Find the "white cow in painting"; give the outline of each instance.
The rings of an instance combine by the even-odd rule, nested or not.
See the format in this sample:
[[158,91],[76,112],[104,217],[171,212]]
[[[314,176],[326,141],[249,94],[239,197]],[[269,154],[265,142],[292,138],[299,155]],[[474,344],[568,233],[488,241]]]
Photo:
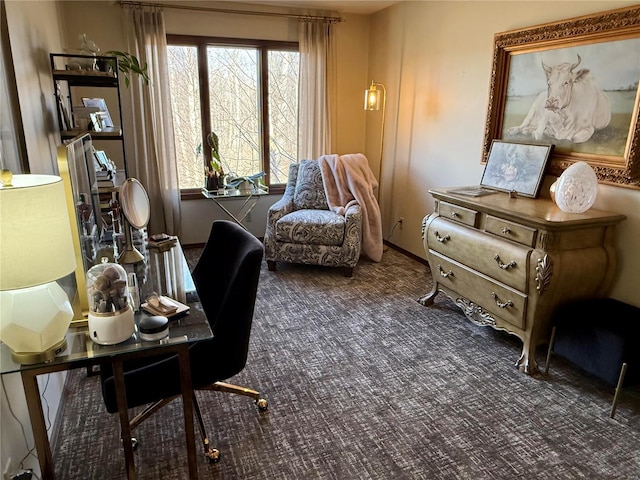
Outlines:
[[506,132],[507,136],[519,134],[530,135],[535,139],[540,140],[545,136],[560,140],[568,140],[574,143],[582,143],[590,139],[595,131],[607,127],[611,118],[611,110],[610,101],[597,84],[589,69],[582,69],[574,71],[581,62],[581,58],[578,54],[578,62],[573,64],[566,62],[552,66],[542,65],[546,75],[548,87],[547,92],[541,92],[534,101],[526,117],[520,126],[509,128]]

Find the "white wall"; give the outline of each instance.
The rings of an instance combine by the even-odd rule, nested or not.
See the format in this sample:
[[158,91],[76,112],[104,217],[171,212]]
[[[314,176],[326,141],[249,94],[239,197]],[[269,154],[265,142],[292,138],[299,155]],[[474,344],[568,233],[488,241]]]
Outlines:
[[[405,218],[404,227],[395,229],[391,242],[421,257],[425,258],[420,231],[422,217],[433,211],[433,200],[426,190],[435,187],[478,184],[484,168],[480,163],[488,97],[493,47],[493,34],[630,5],[637,2],[593,1],[588,2],[498,1],[425,1],[400,3],[374,15],[370,27],[370,76],[387,85],[388,95],[381,204],[386,235],[399,215]],[[601,185],[595,208],[622,213],[628,217],[618,228],[618,269],[611,293],[612,297],[640,306],[640,252],[637,245],[640,234],[640,190]],[[373,158],[375,149],[372,139],[377,138],[378,130],[370,121],[367,125],[367,155]]]

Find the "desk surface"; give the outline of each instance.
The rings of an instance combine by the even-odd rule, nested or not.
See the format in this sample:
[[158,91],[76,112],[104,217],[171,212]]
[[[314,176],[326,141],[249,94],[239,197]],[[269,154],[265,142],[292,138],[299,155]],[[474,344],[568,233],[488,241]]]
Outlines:
[[[115,356],[159,348],[165,345],[174,345],[184,343],[189,343],[212,338],[212,331],[198,299],[187,268],[184,274],[186,285],[186,302],[190,308],[189,314],[169,321],[169,337],[159,341],[144,341],[140,339],[138,331],[138,323],[148,314],[141,310],[135,313],[136,329],[133,335],[126,341],[113,345],[99,345],[90,339],[87,326],[70,327],[66,335],[67,343],[67,348],[50,362],[31,365],[22,365],[13,361],[9,348],[4,344],[0,344],[0,374],[5,374],[33,369],[49,368],[53,371],[80,367],[85,365],[107,362]],[[174,261],[168,254],[159,256],[153,261],[149,261],[141,274],[143,278],[143,283],[162,294],[167,293],[157,288],[158,278],[164,276],[165,266],[161,264]],[[179,243],[173,250],[178,258],[178,262],[186,264]],[[148,289],[141,286],[142,296]]]

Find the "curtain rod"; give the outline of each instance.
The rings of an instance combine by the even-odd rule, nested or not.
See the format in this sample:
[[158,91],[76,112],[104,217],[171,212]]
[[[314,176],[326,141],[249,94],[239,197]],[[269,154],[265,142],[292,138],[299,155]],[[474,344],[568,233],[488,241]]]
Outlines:
[[251,11],[228,9],[209,7],[202,7],[186,5],[172,4],[167,4],[140,2],[125,0],[118,0],[117,4],[121,6],[136,7],[146,6],[170,9],[190,10],[210,12],[246,15],[268,16],[279,17],[283,17],[309,21],[317,21],[333,23],[339,23],[345,20],[341,17],[323,16],[296,14],[269,12]]

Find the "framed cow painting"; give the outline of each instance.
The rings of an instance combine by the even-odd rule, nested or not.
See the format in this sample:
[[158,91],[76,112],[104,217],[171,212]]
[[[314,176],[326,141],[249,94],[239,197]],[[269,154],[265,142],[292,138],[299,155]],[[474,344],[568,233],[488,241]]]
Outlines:
[[527,29],[496,34],[494,38],[493,66],[482,162],[486,163],[493,139],[511,142],[551,144],[555,147],[548,174],[558,175],[574,161],[587,161],[594,169],[600,182],[640,188],[640,6],[635,6],[533,27]]

